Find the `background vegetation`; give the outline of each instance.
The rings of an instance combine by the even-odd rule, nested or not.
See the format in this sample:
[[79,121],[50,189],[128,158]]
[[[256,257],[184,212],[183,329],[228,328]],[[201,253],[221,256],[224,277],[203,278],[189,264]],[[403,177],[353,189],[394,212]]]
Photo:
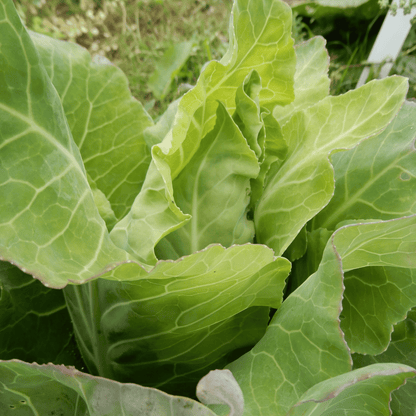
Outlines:
[[[14,0],[19,12],[28,28],[55,38],[73,41],[85,47],[93,54],[103,55],[123,70],[129,79],[132,94],[143,103],[152,117],[156,118],[165,111],[169,103],[182,95],[190,86],[194,85],[204,63],[212,59],[220,59],[228,47],[228,20],[233,0]],[[321,18],[303,17],[294,13],[293,24],[293,36],[297,44],[316,35],[322,35],[327,39],[330,58],[331,93],[335,95],[343,93],[355,87],[387,10],[382,10],[369,21],[359,16],[342,16]],[[409,98],[416,97],[416,25],[414,25],[391,72],[408,77],[410,81]],[[160,72],[171,74],[173,82],[168,78],[165,93],[156,90],[155,85],[160,84]],[[377,68],[373,68],[369,77],[377,78]]]

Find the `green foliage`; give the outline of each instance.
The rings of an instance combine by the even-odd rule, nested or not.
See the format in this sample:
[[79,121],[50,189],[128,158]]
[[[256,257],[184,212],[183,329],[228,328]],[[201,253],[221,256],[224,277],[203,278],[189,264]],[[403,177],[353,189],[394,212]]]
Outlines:
[[[329,7],[330,2],[324,1],[299,2],[295,1],[291,2],[296,18],[293,32],[296,39],[311,38],[313,34],[325,36],[328,42],[327,47],[331,58],[330,63],[329,74],[331,81],[331,94],[337,95],[355,88],[364,67],[368,65],[367,60],[374,42],[388,10],[387,6],[391,7],[388,1],[380,5],[375,1],[364,1],[350,2],[335,2]],[[413,25],[399,56],[396,60],[390,73],[408,77],[410,86],[408,98],[416,98],[416,73],[414,68],[416,39],[416,26]],[[371,65],[369,79],[376,79],[379,75],[381,65]],[[408,12],[411,1],[400,5]],[[365,13],[364,8],[370,13]]]
[[192,42],[181,42],[171,46],[164,54],[161,60],[157,63],[155,71],[149,79],[149,86],[157,99],[163,99],[167,94],[170,88],[171,83],[178,74],[191,54],[194,43]]
[[[414,344],[413,311],[416,306],[415,118],[416,104],[407,102],[408,80],[398,76],[372,81],[360,88],[338,96],[329,96],[328,56],[322,36],[293,46],[291,9],[280,0],[235,0],[230,24],[228,46],[223,57],[205,64],[193,88],[171,104],[156,123],[130,93],[124,73],[104,57],[92,57],[83,47],[26,30],[11,0],[0,0],[0,272],[1,291],[0,386],[2,414],[121,415],[217,415],[282,415],[389,414],[390,393],[416,374],[413,354],[401,346]],[[399,413],[416,407],[412,389],[399,391],[394,403]],[[171,61],[173,72],[185,64],[186,55]],[[171,72],[159,83],[163,94],[172,78]],[[24,347],[32,337],[32,349]]]
[[[413,309],[407,313],[407,318],[395,325],[393,333],[391,335],[391,341],[388,348],[383,353],[376,356],[366,355],[354,354],[354,366],[357,368],[376,363],[382,363],[386,362],[399,361],[408,365],[415,366],[416,362],[416,310]],[[416,391],[416,379],[409,379],[406,384],[396,392],[394,392],[391,407],[395,416],[404,416],[412,413],[415,409],[411,398],[415,397]]]
[[[60,39],[73,41],[85,47],[93,55],[104,56],[119,66],[128,77],[132,94],[141,101],[152,116],[160,116],[166,109],[170,102],[180,97],[189,85],[194,85],[202,67],[207,60],[220,59],[228,47],[227,30],[228,17],[231,9],[231,1],[179,0],[159,1],[137,0],[63,1],[53,0],[34,3],[30,0],[16,0],[16,5],[28,28],[36,32]],[[149,79],[155,71],[155,64],[163,59],[163,55],[176,44],[188,41],[192,39],[193,47],[189,52],[189,57],[178,73],[173,73],[174,81],[165,98],[153,94],[154,88],[150,88]]]

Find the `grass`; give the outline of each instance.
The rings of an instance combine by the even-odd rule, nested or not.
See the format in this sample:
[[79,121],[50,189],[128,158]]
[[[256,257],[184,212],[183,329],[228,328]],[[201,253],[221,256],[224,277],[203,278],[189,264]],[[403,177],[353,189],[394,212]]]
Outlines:
[[[371,21],[353,21],[341,18],[336,21],[335,25],[338,29],[333,31],[326,36],[328,42],[327,46],[331,57],[329,73],[331,80],[331,94],[336,95],[344,93],[351,89],[355,88],[362,71],[367,64],[366,62],[377,35],[386,16],[380,13]],[[392,69],[390,75],[396,74],[408,77],[410,86],[408,95],[408,99],[416,97],[416,66],[412,63],[416,61],[416,25],[413,25],[401,52]],[[371,65],[368,81],[377,78],[381,69],[381,65]],[[341,29],[348,26],[348,32]]]
[[[365,21],[340,18],[335,19],[334,23],[334,29],[327,36],[327,45],[331,60],[330,61],[331,95],[338,95],[354,89],[365,66],[365,62],[383,22],[385,16],[380,13],[370,21]],[[377,76],[374,69],[368,78],[371,79]],[[347,31],[335,28],[345,28],[346,26],[350,29]]]
[[[212,59],[220,59],[228,47],[228,22],[233,0],[14,0],[28,28],[59,39],[74,41],[88,49],[91,53],[104,55],[123,70],[129,79],[132,94],[143,103],[153,118],[160,116],[171,102],[183,94],[182,85],[194,85],[205,62]],[[343,18],[321,19],[317,21],[294,14],[293,25],[293,37],[297,43],[320,33],[325,36],[330,57],[331,94],[336,95],[354,89],[384,18],[382,13],[369,22]],[[155,64],[172,44],[192,40],[195,45],[187,62],[177,75],[166,97],[160,100],[153,96],[148,81],[155,68]],[[410,79],[409,97],[416,97],[416,26],[415,24],[391,72],[406,76]],[[373,68],[369,78],[377,77],[377,68]]]
[[[73,41],[87,48],[91,54],[100,54],[105,56],[122,69],[128,77],[132,94],[145,105],[152,117],[156,118],[166,109],[169,103],[181,96],[183,92],[178,86],[182,84],[194,85],[204,63],[211,59],[220,59],[228,47],[228,23],[232,4],[231,0],[94,0],[14,0],[19,12],[29,29],[60,39]],[[178,75],[168,95],[162,101],[156,100],[148,86],[148,80],[155,69],[155,64],[170,45],[187,40],[193,40],[195,45],[186,65]]]

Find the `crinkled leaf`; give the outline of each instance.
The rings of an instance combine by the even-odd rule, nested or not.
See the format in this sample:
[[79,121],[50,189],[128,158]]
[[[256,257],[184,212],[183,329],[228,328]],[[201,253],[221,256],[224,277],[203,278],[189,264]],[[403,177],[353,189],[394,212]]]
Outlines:
[[112,267],[111,263],[128,260],[127,253],[116,248],[109,238],[105,224],[96,208],[79,151],[73,140],[58,96],[43,66],[33,42],[22,25],[11,0],[5,0],[0,5],[0,42],[2,46],[0,52],[2,64],[0,70],[0,258],[12,262],[52,287],[64,287],[68,281],[80,282]]
[[[250,347],[264,334],[268,321],[268,308],[257,308],[261,306],[280,307],[284,283],[290,269],[290,263],[284,258],[274,258],[272,250],[264,246],[246,244],[225,249],[218,244],[176,261],[161,261],[148,274],[135,263],[122,265],[109,273],[113,280],[119,279],[125,282],[115,282],[99,279],[85,285],[65,287],[65,294],[83,357],[92,373],[124,381],[130,381],[184,394],[194,394],[197,380],[212,368],[221,368]],[[128,282],[129,274],[137,279]]]
[[250,204],[253,211],[261,196],[263,193],[269,171],[274,162],[278,163],[282,161],[286,156],[288,148],[286,143],[283,138],[282,131],[278,123],[271,113],[263,109],[261,116],[264,126],[264,130],[260,133],[264,135],[262,139],[264,142],[259,175],[251,181],[251,196]]
[[[254,66],[262,82],[262,88],[259,98],[259,105],[271,109],[277,104],[285,105],[293,100],[293,80],[295,65],[293,42],[290,36],[291,16],[290,8],[282,2],[273,0],[266,0],[260,3],[253,0],[237,0],[234,4],[232,18],[230,24],[230,47],[221,62],[210,61],[203,70],[195,87],[184,95],[179,103],[172,128],[161,143],[153,147],[152,152],[153,162],[150,166],[145,183],[129,214],[114,228],[112,236],[118,245],[149,264],[155,264],[157,259],[154,253],[154,246],[166,235],[185,224],[189,217],[183,214],[174,202],[172,182],[186,166],[198,150],[204,137],[214,128],[218,104],[220,100],[230,114],[234,113],[236,92]],[[158,215],[153,217],[148,212],[155,209]],[[154,209],[154,199],[158,200]],[[157,231],[149,232],[149,228]]]
[[330,202],[313,220],[311,225],[314,229],[321,227],[334,230],[338,222],[347,220],[364,219],[377,219],[385,220],[416,214],[416,201],[414,197],[416,190],[416,154],[415,145],[416,133],[415,129],[416,107],[415,103],[406,103],[389,126],[378,136],[365,141],[352,150],[337,153],[332,156],[332,162],[334,166],[336,183],[334,196]]
[[334,173],[328,157],[335,149],[350,148],[358,144],[361,140],[377,133],[391,121],[402,105],[407,89],[407,80],[399,77],[392,77],[379,81],[373,81],[358,89],[337,97],[328,97],[311,107],[295,114],[283,128],[283,136],[289,148],[287,157],[279,169],[272,170],[265,189],[254,216],[255,220],[257,241],[269,245],[279,256],[283,253],[309,219],[318,213],[330,200],[334,191]]
[[[195,87],[183,96],[179,104],[173,129],[158,149],[158,156],[167,160],[172,170],[172,178],[176,177],[197,150],[203,137],[214,127],[218,99],[223,103],[230,113],[235,109],[235,98],[237,90],[254,66],[262,82],[259,100],[260,106],[271,109],[277,104],[287,104],[293,100],[293,80],[295,68],[295,56],[290,32],[291,18],[290,8],[282,2],[273,0],[266,0],[261,3],[251,0],[237,0],[234,4],[232,18],[230,25],[230,37],[235,39],[231,41],[229,50],[221,62],[211,61],[202,72]],[[261,63],[257,57],[262,56]]]
[[0,361],[0,411],[3,416],[30,415],[93,416],[159,416],[163,415],[182,416],[215,416],[213,412],[203,405],[193,400],[182,397],[172,396],[157,390],[132,384],[125,384],[79,372],[75,368],[49,364],[45,365],[31,364],[16,360],[10,361]]
[[198,150],[187,165],[173,182],[173,188],[176,203],[182,211],[192,215],[191,220],[184,226],[169,235],[156,247],[157,258],[172,259],[198,251],[213,243],[219,243],[226,247],[236,244],[242,244],[252,241],[254,236],[254,223],[246,219],[246,212],[249,200],[250,179],[256,177],[259,172],[259,165],[255,153],[251,150],[242,134],[222,104],[218,105],[216,124],[213,130],[204,137]]
[[[381,354],[374,356],[369,355],[353,354],[354,367],[359,368],[376,363],[399,362],[416,368],[416,310],[414,309],[408,313],[407,319],[394,326],[394,330],[391,337],[391,341],[386,351]],[[392,401],[391,406],[394,416],[404,416],[411,415],[416,409],[416,379],[409,379],[406,384],[397,391],[392,393]]]
[[290,104],[283,106],[277,105],[273,110],[273,115],[282,126],[288,121],[293,114],[297,111],[303,110],[315,104],[324,98],[329,95],[329,89],[330,81],[328,76],[329,60],[328,52],[325,47],[326,42],[324,38],[320,37],[315,37],[311,39],[295,46],[296,58],[297,57],[294,88],[295,90],[295,100]]
[[31,362],[45,363],[52,362],[69,365],[82,366],[82,361],[75,342],[72,325],[62,291],[48,288],[32,277],[24,273],[16,267],[6,262],[0,262],[0,356],[4,359],[11,359],[16,358]]
[[[130,212],[119,222],[115,226],[112,230],[110,236],[115,245],[125,250],[150,268],[156,264],[157,260],[154,249],[155,245],[165,236],[184,225],[192,217],[188,214],[184,214],[174,201],[173,190],[169,166],[162,160],[157,158],[152,161],[149,167],[143,187],[144,191],[140,192],[136,199]],[[155,145],[152,150],[152,154],[154,154]]]
[[232,374],[229,370],[212,370],[198,382],[197,389],[197,398],[203,403],[207,405],[227,403],[231,411],[230,412],[229,416],[242,416],[244,411],[244,400],[241,389]]
[[260,164],[260,171],[258,175],[250,180],[251,187],[250,202],[250,209],[252,210],[263,193],[265,179],[271,164],[280,159],[284,159],[287,152],[287,147],[282,135],[280,126],[268,110],[260,107],[259,96],[261,89],[261,81],[257,71],[252,71],[246,78],[237,91],[236,96],[236,108],[233,118],[247,141],[251,149],[255,152]]
[[131,96],[127,79],[123,72],[107,60],[92,60],[87,50],[73,43],[53,39],[49,37],[31,32],[30,34],[50,78],[59,95],[75,142],[80,150],[87,172],[99,188],[110,202],[117,219],[121,219],[129,210],[143,183],[151,159],[149,150],[143,137],[143,130],[154,123],[141,104]]
[[407,379],[416,376],[415,368],[397,364],[376,364],[353,371],[319,383],[306,392],[288,414],[288,416],[335,416],[339,415],[360,416],[391,416],[390,405],[390,393],[400,387]]
[[236,108],[233,119],[258,159],[262,158],[264,151],[264,143],[259,142],[260,135],[264,127],[260,114],[259,97],[261,89],[261,79],[256,71],[251,71],[242,84],[236,91],[236,101],[235,99]]

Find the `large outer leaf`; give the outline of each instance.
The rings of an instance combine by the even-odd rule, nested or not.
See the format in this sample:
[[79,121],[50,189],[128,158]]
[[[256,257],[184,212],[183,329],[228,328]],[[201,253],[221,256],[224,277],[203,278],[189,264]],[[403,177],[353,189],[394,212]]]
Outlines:
[[70,318],[62,291],[47,288],[31,276],[25,274],[16,267],[6,262],[0,262],[0,358],[5,359],[17,358],[25,361],[43,363],[53,362],[68,365],[75,365],[81,369],[82,363],[75,341],[72,324]]
[[80,150],[87,172],[109,200],[117,218],[121,219],[128,211],[141,188],[151,159],[150,152],[143,138],[143,129],[154,124],[140,103],[133,98],[128,88],[128,81],[122,71],[108,61],[91,62],[91,57],[87,50],[73,43],[56,40],[49,37],[31,32],[30,36],[34,42],[49,76],[60,97],[75,142]]
[[278,255],[282,254],[293,240],[307,221],[319,212],[330,200],[334,191],[334,173],[327,156],[336,149],[351,148],[362,140],[382,130],[392,119],[402,105],[407,89],[407,80],[399,77],[393,77],[380,81],[373,81],[358,89],[337,97],[327,97],[315,105],[297,113],[283,126],[283,136],[289,147],[288,155],[281,166],[272,167],[264,193],[255,212],[255,220],[257,241],[272,247]]
[[172,396],[154,389],[132,384],[125,384],[79,372],[73,368],[65,366],[29,364],[17,360],[0,362],[0,413],[4,416],[31,416],[35,415],[86,416],[160,416],[164,415],[177,416],[214,416],[213,412],[200,403],[183,397]]
[[282,126],[286,123],[295,112],[306,109],[329,95],[329,91],[330,81],[328,76],[329,60],[328,52],[325,47],[326,42],[324,38],[320,37],[316,37],[295,46],[296,58],[297,57],[294,88],[295,90],[295,100],[291,103],[285,106],[277,105],[273,110],[273,115]]
[[250,348],[264,333],[268,320],[268,308],[249,308],[253,306],[280,306],[284,284],[290,269],[290,263],[284,258],[274,259],[272,249],[258,245],[234,246],[228,249],[215,245],[207,249],[176,261],[161,261],[150,273],[144,272],[139,277],[136,263],[124,265],[112,271],[112,278],[117,280],[117,273],[121,274],[121,279],[127,279],[129,271],[139,280],[119,283],[100,279],[81,286],[69,286],[64,290],[81,351],[91,372],[107,377],[162,388],[166,391],[194,395],[196,381],[211,369],[224,366],[243,352],[235,350]]
[[[203,138],[214,126],[219,99],[231,115],[234,111],[236,91],[251,70],[255,68],[262,81],[259,103],[270,110],[277,104],[284,105],[293,100],[293,80],[295,65],[295,57],[292,40],[290,36],[291,18],[290,8],[279,0],[237,0],[234,4],[230,28],[230,47],[221,62],[210,61],[202,72],[195,87],[183,96],[178,106],[173,126],[161,144],[153,147],[152,152],[153,162],[150,167],[145,183],[128,216],[113,229],[112,236],[117,245],[149,264],[155,264],[154,246],[166,235],[183,225],[189,217],[183,215],[173,201],[172,182],[189,162],[197,151]],[[153,209],[154,199],[158,202],[156,210],[160,215],[149,217],[148,212]],[[149,226],[155,231],[145,243],[138,236],[149,235]]]
[[[391,336],[391,341],[386,351],[378,355],[369,355],[353,354],[354,364],[354,368],[359,368],[376,363],[399,362],[416,368],[416,309],[412,309],[406,319],[394,326],[394,330]],[[406,385],[402,387],[399,391],[393,393],[393,399],[391,405],[394,416],[405,416],[410,415],[416,411],[416,379],[406,381]]]
[[[305,391],[321,381],[348,372],[350,363],[348,349],[341,330],[339,316],[341,309],[343,286],[343,272],[369,266],[395,266],[407,268],[416,266],[415,232],[416,216],[384,222],[345,226],[336,231],[328,242],[317,272],[312,275],[295,291],[285,300],[273,319],[265,335],[251,351],[229,366],[241,387],[245,398],[246,414],[250,415],[265,414],[284,415]],[[360,327],[354,327],[354,336],[365,338],[365,334]],[[390,307],[397,306],[394,294],[387,302]],[[363,310],[367,307],[362,302],[356,304],[355,308]]]
[[408,216],[416,213],[416,151],[414,145],[416,134],[416,104],[408,102],[402,108],[395,119],[382,133],[375,137],[365,141],[352,150],[337,153],[332,156],[332,162],[334,166],[336,183],[334,196],[329,203],[311,222],[311,228],[317,228],[322,227],[333,230],[339,222],[347,220],[364,219],[377,219],[386,220],[404,216]]
[[192,215],[191,220],[184,226],[167,236],[159,245],[156,252],[159,258],[172,259],[198,251],[213,243],[219,243],[226,247],[236,244],[244,244],[253,240],[254,232],[254,223],[247,220],[245,214],[249,201],[250,179],[255,178],[259,172],[259,165],[255,153],[251,150],[242,134],[222,104],[217,109],[217,121],[213,130],[204,137],[198,150],[187,165],[173,182],[175,201],[181,210]]
[[42,280],[44,284],[54,287],[64,287],[68,280],[78,282],[102,272],[112,263],[128,260],[127,254],[114,246],[109,238],[106,227],[96,208],[79,151],[73,140],[58,96],[44,68],[34,45],[21,22],[11,0],[3,0],[0,5],[0,123],[0,258],[14,263],[22,269]]
[[340,415],[357,416],[391,416],[389,404],[391,392],[401,386],[407,379],[416,376],[415,368],[397,364],[376,364],[350,372],[322,382],[310,389],[289,412],[287,416],[336,416]]

